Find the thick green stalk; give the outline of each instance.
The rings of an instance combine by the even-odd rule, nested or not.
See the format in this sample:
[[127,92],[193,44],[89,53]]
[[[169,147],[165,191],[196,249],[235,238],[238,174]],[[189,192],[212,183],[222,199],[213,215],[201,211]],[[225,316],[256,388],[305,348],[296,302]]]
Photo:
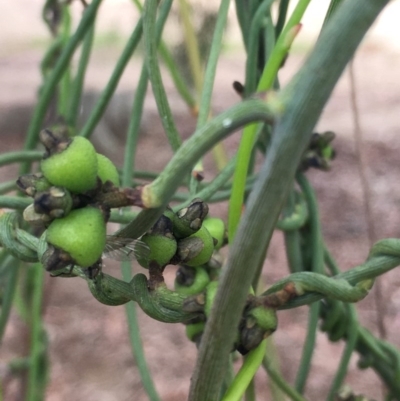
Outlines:
[[224,378],[229,354],[232,346],[243,308],[256,269],[270,239],[283,204],[292,186],[296,170],[302,155],[308,144],[313,129],[338,79],[367,31],[388,0],[349,0],[344,3],[331,18],[321,35],[314,50],[303,67],[279,97],[285,103],[283,114],[276,125],[268,154],[260,172],[259,180],[249,198],[245,214],[231,247],[227,262],[222,271],[213,309],[206,325],[199,351],[199,356],[192,380],[190,392],[190,401],[217,400],[219,389]]
[[[95,18],[98,8],[103,0],[93,0],[89,6],[85,10],[79,25],[74,35],[73,35],[63,51],[48,79],[43,86],[39,99],[34,111],[28,130],[24,146],[24,150],[28,150],[34,148],[37,142],[40,129],[49,105],[57,85],[68,67],[70,61],[77,47],[92,24]],[[21,166],[20,173],[24,174],[28,172],[30,168],[30,162],[26,162]]]
[[[244,129],[238,152],[238,162],[235,171],[231,198],[229,203],[228,232],[229,241],[232,242],[240,220],[244,196],[244,189],[246,177],[248,173],[252,152],[257,132],[258,124],[251,124]],[[299,23],[310,1],[311,0],[300,0],[293,13],[278,39],[269,59],[266,64],[257,86],[257,93],[271,89],[276,79],[277,74],[294,38],[292,31]]]

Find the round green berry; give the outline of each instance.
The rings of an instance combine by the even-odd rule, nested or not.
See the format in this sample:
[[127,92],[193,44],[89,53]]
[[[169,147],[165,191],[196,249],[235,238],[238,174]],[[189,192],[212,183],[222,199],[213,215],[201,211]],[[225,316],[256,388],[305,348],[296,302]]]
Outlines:
[[194,257],[189,260],[184,262],[187,266],[199,266],[204,264],[208,262],[213,254],[214,248],[214,243],[213,239],[211,235],[205,226],[202,226],[198,231],[185,239],[186,240],[193,238],[199,238],[203,243],[203,247],[201,251]]
[[167,265],[175,254],[177,249],[177,244],[175,239],[168,236],[160,235],[146,234],[140,239],[149,246],[150,250],[150,254],[147,260],[138,259],[139,264],[143,267],[148,268],[150,262],[156,262],[159,266],[163,266]]
[[105,246],[106,240],[106,224],[102,212],[98,209],[90,206],[80,209],[76,209],[72,211],[64,218],[55,219],[50,225],[47,230],[46,238],[48,243],[69,253],[78,266],[84,267],[88,267],[94,264],[101,256]]
[[108,181],[111,181],[116,187],[120,186],[120,182],[119,175],[117,168],[115,166],[112,161],[105,156],[97,153],[98,171],[98,175],[103,184],[104,183]]
[[46,179],[52,184],[56,186],[64,187],[70,191],[76,193],[82,193],[94,188],[97,182],[97,156],[94,148],[90,141],[82,137],[74,137],[69,145],[61,152],[53,154],[41,162],[41,170]]
[[225,233],[225,225],[222,219],[210,217],[204,220],[202,225],[207,228],[208,231],[210,232],[211,236],[217,240],[217,244],[215,246],[216,249],[220,249],[224,243]]
[[189,283],[183,283],[179,282],[185,280],[179,280],[179,275],[175,280],[174,286],[177,293],[188,296],[190,295],[194,295],[198,294],[203,291],[210,281],[208,273],[203,267],[197,266],[199,267],[186,267],[186,269],[193,269],[193,277],[190,277]]

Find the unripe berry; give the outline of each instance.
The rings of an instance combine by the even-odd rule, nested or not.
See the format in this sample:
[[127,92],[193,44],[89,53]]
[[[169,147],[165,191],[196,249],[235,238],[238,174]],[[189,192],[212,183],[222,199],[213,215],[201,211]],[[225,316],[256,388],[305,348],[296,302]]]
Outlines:
[[106,241],[106,225],[103,214],[99,209],[89,206],[84,208],[71,211],[66,217],[57,219],[52,222],[47,230],[46,238],[48,243],[68,253],[77,264],[82,267],[88,267],[94,264],[102,256]]
[[141,238],[141,241],[147,244],[150,249],[150,253],[149,257],[145,259],[139,258],[138,259],[139,264],[143,267],[148,268],[150,263],[153,262],[157,263],[161,267],[167,265],[175,254],[177,249],[177,243],[172,233],[172,224],[169,218],[165,216],[161,216],[148,233]]
[[203,226],[206,227],[209,232],[210,232],[211,236],[217,240],[217,244],[215,246],[216,249],[220,249],[224,243],[225,235],[225,225],[222,219],[210,217],[211,218],[206,218],[203,222]]
[[64,187],[70,191],[76,193],[82,193],[94,188],[97,182],[97,175],[98,165],[96,153],[94,148],[90,141],[82,137],[74,137],[64,150],[52,154],[41,162],[41,169],[45,178],[55,186]]
[[120,185],[119,173],[112,161],[105,156],[97,153],[98,171],[98,175],[103,184],[104,182],[110,181],[115,185],[113,186],[119,187]]

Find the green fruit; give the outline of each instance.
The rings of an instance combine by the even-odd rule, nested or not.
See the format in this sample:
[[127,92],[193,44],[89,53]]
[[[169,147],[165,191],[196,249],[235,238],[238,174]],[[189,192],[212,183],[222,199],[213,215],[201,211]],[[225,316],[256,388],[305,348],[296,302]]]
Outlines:
[[97,153],[98,171],[98,175],[103,184],[107,181],[111,181],[116,187],[120,186],[120,182],[118,170],[117,169],[110,159],[109,160],[106,156]]
[[199,323],[194,323],[186,325],[186,334],[189,340],[193,342],[195,342],[199,335],[201,335],[203,333],[205,326],[205,322],[197,322]]
[[190,267],[186,267],[186,269],[193,269],[194,276],[189,278],[190,283],[180,283],[179,276],[177,277],[174,284],[176,292],[182,295],[194,295],[198,294],[203,291],[210,281],[209,275],[206,270],[202,267],[196,267],[194,268]]
[[189,266],[199,266],[204,264],[208,262],[213,254],[214,248],[214,242],[212,237],[206,227],[202,226],[197,232],[186,238],[183,241],[189,240],[193,238],[199,238],[203,243],[203,247],[199,253],[194,257],[189,260],[183,262]]
[[74,137],[66,149],[58,153],[53,154],[41,162],[41,170],[46,179],[56,186],[64,187],[70,191],[76,193],[82,193],[94,188],[97,182],[97,158],[95,150],[92,144],[86,138],[80,137]]
[[102,213],[98,208],[88,207],[71,211],[66,217],[57,219],[52,222],[48,228],[46,237],[48,243],[69,253],[78,266],[84,267],[88,267],[94,264],[101,256],[105,246],[106,240],[106,224]]
[[218,218],[213,218],[211,217],[204,220],[202,225],[207,228],[208,231],[210,232],[211,236],[217,240],[217,244],[215,246],[216,249],[220,249],[224,243],[225,231],[225,226],[224,221]]
[[140,239],[149,246],[150,250],[150,254],[148,260],[138,259],[139,264],[143,267],[148,268],[150,262],[156,262],[159,266],[163,266],[167,265],[175,254],[177,249],[177,244],[175,239],[168,236],[160,235],[146,234]]

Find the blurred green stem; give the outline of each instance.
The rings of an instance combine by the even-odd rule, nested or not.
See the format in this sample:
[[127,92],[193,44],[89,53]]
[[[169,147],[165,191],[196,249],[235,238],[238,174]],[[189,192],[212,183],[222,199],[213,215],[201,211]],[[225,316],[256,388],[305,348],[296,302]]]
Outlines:
[[[84,36],[93,23],[98,9],[102,1],[103,0],[93,0],[85,10],[76,32],[71,38],[60,56],[55,66],[43,87],[37,104],[34,110],[30,125],[29,126],[24,146],[25,150],[33,149],[36,145],[41,127],[48,107],[57,85],[68,67],[71,59],[77,47]],[[30,162],[24,162],[20,169],[20,174],[26,174],[30,169]]]

